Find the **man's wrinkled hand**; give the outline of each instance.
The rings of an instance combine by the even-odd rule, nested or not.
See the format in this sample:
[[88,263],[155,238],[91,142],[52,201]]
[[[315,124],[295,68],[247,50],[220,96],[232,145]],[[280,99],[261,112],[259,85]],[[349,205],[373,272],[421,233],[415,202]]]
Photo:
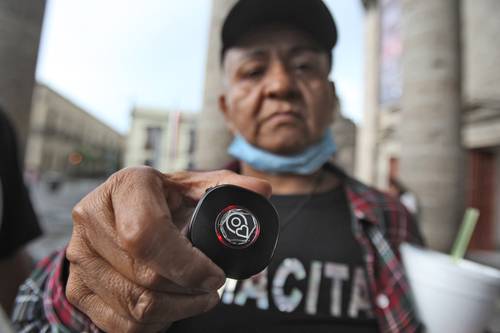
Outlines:
[[168,328],[172,322],[202,313],[214,307],[220,301],[216,290],[223,285],[225,279],[224,272],[188,241],[184,232],[196,204],[207,188],[222,184],[235,184],[268,196],[271,192],[270,184],[261,180],[238,175],[228,171],[205,172],[201,173],[187,172],[165,174],[148,167],[123,169],[112,176],[103,184],[83,199],[73,210],[73,232],[66,254],[70,267],[66,290],[68,300],[91,319],[101,329],[108,332],[157,332]]

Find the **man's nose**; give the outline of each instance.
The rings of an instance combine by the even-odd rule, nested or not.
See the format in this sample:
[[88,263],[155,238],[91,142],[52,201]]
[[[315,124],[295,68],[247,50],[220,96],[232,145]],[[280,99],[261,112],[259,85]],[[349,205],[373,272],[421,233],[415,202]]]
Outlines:
[[266,80],[265,92],[267,97],[281,99],[292,99],[298,97],[298,92],[297,85],[295,79],[291,73],[290,74],[285,65],[281,63],[277,63],[272,65],[272,66],[268,72]]

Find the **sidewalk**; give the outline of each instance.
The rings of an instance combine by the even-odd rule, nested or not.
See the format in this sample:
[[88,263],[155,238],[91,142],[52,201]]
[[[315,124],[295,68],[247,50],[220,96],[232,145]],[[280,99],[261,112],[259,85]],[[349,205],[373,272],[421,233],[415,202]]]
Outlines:
[[55,250],[66,245],[70,237],[72,230],[72,220],[71,213],[73,208],[81,199],[104,181],[101,179],[78,179],[76,180],[66,180],[58,191],[50,191],[49,186],[43,182],[36,185],[31,191],[31,197],[37,214],[44,233],[42,237],[38,239],[29,245],[28,249],[33,258],[38,261]]

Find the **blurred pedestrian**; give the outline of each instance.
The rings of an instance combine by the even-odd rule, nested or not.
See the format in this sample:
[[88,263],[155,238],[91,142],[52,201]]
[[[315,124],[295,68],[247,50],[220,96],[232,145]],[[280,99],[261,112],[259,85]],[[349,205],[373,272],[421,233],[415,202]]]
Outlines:
[[24,281],[31,271],[33,262],[24,249],[25,245],[30,241],[42,234],[24,183],[17,149],[15,133],[4,112],[0,107],[0,282],[0,303],[7,313],[11,312],[13,303],[17,292],[18,286]]
[[416,219],[419,213],[419,207],[417,198],[415,194],[411,191],[399,180],[393,177],[390,177],[389,182],[389,194],[396,198],[400,200],[403,205],[407,208],[409,212],[413,214]]

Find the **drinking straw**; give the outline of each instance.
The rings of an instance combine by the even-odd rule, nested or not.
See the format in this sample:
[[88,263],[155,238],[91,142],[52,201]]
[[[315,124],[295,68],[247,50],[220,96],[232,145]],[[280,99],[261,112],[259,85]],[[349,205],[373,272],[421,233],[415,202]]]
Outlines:
[[468,247],[469,243],[477,222],[479,215],[478,209],[472,208],[467,208],[459,232],[455,241],[451,253],[452,260],[456,262],[462,259]]

